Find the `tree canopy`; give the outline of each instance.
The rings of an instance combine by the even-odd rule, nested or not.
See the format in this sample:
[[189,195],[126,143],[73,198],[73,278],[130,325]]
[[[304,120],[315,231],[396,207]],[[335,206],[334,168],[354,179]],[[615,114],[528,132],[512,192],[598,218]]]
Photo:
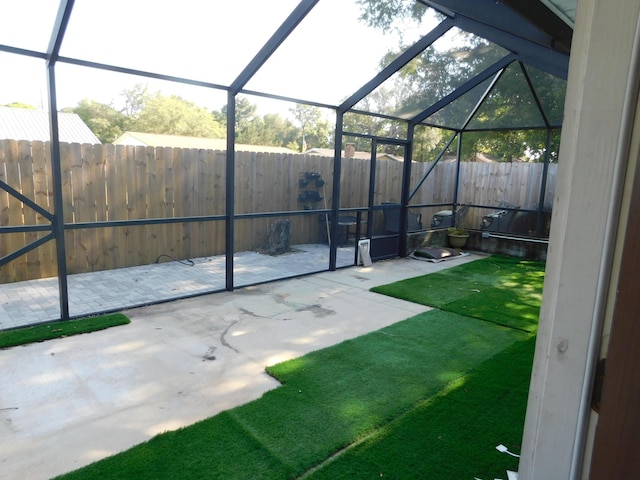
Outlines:
[[[176,95],[166,96],[159,92],[150,92],[145,85],[139,84],[121,92],[123,108],[117,109],[111,104],[105,104],[89,99],[83,99],[74,107],[62,110],[78,114],[103,143],[110,143],[126,131],[210,138],[224,138],[226,134],[227,105],[218,110],[210,111]],[[238,97],[236,107],[236,142],[244,144],[278,146],[288,147],[296,151],[302,151],[303,139],[308,147],[329,147],[332,143],[332,128],[328,121],[322,118],[320,111],[317,107],[297,105],[290,110],[297,124],[279,114],[269,113],[262,115],[258,114],[258,107],[243,97]]]
[[[450,130],[471,129],[485,131],[463,134],[462,159],[473,159],[477,153],[486,153],[503,162],[524,157],[531,161],[541,161],[546,144],[546,133],[535,129],[545,127],[545,122],[556,125],[561,123],[566,83],[561,79],[515,62],[504,70],[492,90],[488,91],[489,82],[482,84],[425,120],[425,125],[440,126]],[[488,41],[453,27],[445,36],[445,42],[438,41],[415,58],[388,81],[357,105],[357,109],[411,118],[423,111],[505,55],[507,51]],[[360,19],[367,24],[382,31],[400,29],[405,22],[420,22],[428,15],[439,15],[421,3],[401,0],[359,0],[361,11]],[[451,131],[427,128],[416,129],[413,160],[432,161],[451,137]],[[407,47],[400,34],[400,42],[396,50],[388,52],[380,61],[382,67]],[[368,131],[374,122],[378,130],[387,122],[367,120],[358,125],[349,124],[350,128]],[[560,131],[554,130],[552,143],[556,149]],[[557,150],[549,155],[552,162],[557,156]],[[458,146],[455,141],[450,148],[454,153]],[[387,136],[393,136],[393,131],[386,127]],[[482,104],[477,103],[488,93]]]

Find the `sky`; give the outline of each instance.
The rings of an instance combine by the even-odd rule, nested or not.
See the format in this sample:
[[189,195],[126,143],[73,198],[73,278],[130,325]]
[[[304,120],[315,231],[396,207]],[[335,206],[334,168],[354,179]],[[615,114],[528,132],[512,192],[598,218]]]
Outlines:
[[[296,6],[300,0],[245,0],[238,2],[223,0],[108,0],[76,0],[74,8],[60,54],[69,57],[206,81],[221,85],[229,85]],[[336,105],[379,72],[379,61],[386,51],[397,47],[400,39],[392,33],[383,34],[358,22],[359,10],[356,0],[320,0],[313,10],[247,85],[247,89]],[[120,107],[122,91],[139,83],[147,84],[151,91],[161,91],[163,95],[175,94],[209,109],[220,109],[226,102],[226,92],[136,77],[59,63],[56,68],[58,108],[73,107],[82,99],[90,99]],[[0,21],[0,44],[40,51],[45,51],[57,9],[57,2],[50,0],[0,0],[0,18],[14,21]],[[0,52],[0,105],[17,101],[47,109],[44,61]],[[432,29],[433,25],[405,25],[405,35],[417,37]],[[251,97],[264,110],[288,110],[293,104],[268,102]]]

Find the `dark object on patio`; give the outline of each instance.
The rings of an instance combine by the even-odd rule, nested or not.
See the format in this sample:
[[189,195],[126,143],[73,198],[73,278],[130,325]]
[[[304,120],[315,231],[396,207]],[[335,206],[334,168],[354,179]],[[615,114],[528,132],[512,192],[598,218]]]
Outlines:
[[283,254],[290,251],[290,220],[280,219],[273,222],[269,227],[267,235],[267,242],[262,253],[273,256]]
[[[399,233],[400,227],[400,216],[401,208],[399,204],[388,202],[383,202],[383,205],[392,205],[397,207],[383,210],[385,225],[385,229],[387,233]],[[422,230],[422,215],[414,213],[408,210],[407,213],[408,217],[407,232],[413,232]]]
[[432,218],[431,224],[431,228],[446,228],[453,227],[453,210],[441,210],[443,211],[436,212]]
[[[338,215],[338,226],[337,243],[339,247],[349,244],[351,240],[357,241],[357,233],[364,233],[363,227],[366,225],[366,221],[361,219],[356,215]],[[322,241],[328,241],[327,235],[331,224],[331,214],[319,214],[319,221],[321,226],[327,228],[321,228]],[[358,222],[360,222],[360,226],[358,226]]]
[[498,201],[499,205],[503,207],[509,208],[509,210],[499,210],[484,216],[481,222],[480,229],[482,230],[494,232],[501,232],[505,233],[510,231],[510,225],[517,211],[521,207],[502,201]]
[[417,249],[409,256],[411,257],[420,260],[430,261],[436,263],[441,261],[453,259],[454,258],[468,255],[468,253],[462,253],[452,248],[443,247],[437,248],[439,247],[429,248],[426,247]]
[[550,231],[551,211],[544,211],[541,213],[540,226],[540,232],[537,232],[538,220],[539,212],[527,211],[517,211],[509,225],[509,233],[524,235],[539,235],[543,237],[548,237]]

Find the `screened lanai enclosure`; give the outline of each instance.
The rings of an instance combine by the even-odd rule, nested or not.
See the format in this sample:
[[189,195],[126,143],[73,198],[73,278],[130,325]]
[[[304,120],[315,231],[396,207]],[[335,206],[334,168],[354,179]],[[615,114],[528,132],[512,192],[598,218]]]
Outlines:
[[[445,246],[447,228],[457,226],[471,231],[467,249],[543,256],[548,237],[572,28],[545,2],[478,0],[278,0],[152,2],[141,1],[26,0],[0,4],[0,15],[8,20],[0,31],[0,114],[0,329],[115,310],[356,265],[359,261],[358,241],[367,240],[372,260],[406,256],[419,246]],[[96,142],[83,141],[77,131],[86,127],[96,135]],[[18,109],[29,110],[29,118],[8,115]]]

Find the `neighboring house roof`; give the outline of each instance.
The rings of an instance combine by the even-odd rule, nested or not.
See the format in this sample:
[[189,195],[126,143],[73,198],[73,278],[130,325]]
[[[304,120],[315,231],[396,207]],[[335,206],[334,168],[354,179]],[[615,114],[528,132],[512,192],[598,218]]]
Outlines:
[[[332,157],[334,156],[334,150],[329,148],[312,148],[302,153],[308,155],[312,155]],[[380,153],[375,157],[378,159],[390,159],[398,161],[403,161],[403,158],[398,156],[386,153]],[[371,152],[355,151],[352,158],[367,160],[371,158]],[[342,150],[342,156],[344,159],[345,155],[344,150]]]
[[[7,107],[0,107],[0,139],[36,141],[50,141],[49,112],[37,110]],[[77,114],[58,112],[59,140],[67,143],[100,144],[101,142]]]
[[[180,148],[190,148],[216,150],[226,150],[227,146],[226,139],[218,139],[194,137],[172,135],[134,132],[125,132],[112,143],[116,145],[125,145]],[[297,153],[292,150],[285,147],[255,145],[235,144],[235,151],[276,153]]]

